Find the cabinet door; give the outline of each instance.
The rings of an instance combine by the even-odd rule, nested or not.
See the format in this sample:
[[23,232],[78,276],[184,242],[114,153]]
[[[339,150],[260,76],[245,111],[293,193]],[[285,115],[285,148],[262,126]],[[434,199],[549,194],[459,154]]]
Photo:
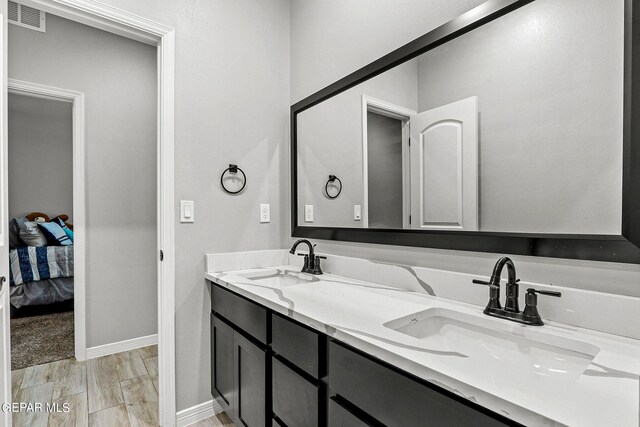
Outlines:
[[267,414],[266,407],[267,392],[266,372],[267,356],[266,352],[236,332],[235,334],[236,392],[234,419],[235,426],[258,427],[263,427],[267,425]]
[[233,413],[234,389],[234,337],[235,333],[232,328],[211,314],[211,382],[212,394],[225,411],[230,415]]

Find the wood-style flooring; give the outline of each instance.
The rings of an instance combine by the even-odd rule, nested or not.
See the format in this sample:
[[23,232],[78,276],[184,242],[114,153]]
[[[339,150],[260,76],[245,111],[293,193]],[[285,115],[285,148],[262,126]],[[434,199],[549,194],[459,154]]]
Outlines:
[[[94,427],[155,427],[159,425],[158,390],[158,368],[157,345],[80,362],[72,358],[12,371],[12,394],[14,402],[34,403],[58,403],[61,409],[66,402],[70,409],[65,412],[18,412],[13,414],[13,427]],[[193,424],[192,427],[233,427],[234,425],[224,412]]]
[[70,406],[68,412],[18,412],[13,414],[13,423],[14,427],[81,426],[111,427],[116,426],[157,426],[159,417],[158,402],[157,346],[151,346],[81,362],[69,359],[29,367],[12,372],[12,394],[14,402],[37,403],[45,404],[57,402],[61,408],[65,402]]
[[223,412],[222,413],[215,415],[211,417],[190,425],[189,427],[234,427],[234,425],[228,416]]

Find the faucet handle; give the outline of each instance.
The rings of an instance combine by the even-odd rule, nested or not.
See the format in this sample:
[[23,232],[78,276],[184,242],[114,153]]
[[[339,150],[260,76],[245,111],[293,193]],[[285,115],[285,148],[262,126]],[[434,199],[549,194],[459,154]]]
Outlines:
[[551,291],[539,290],[532,288],[528,288],[526,293],[525,300],[525,308],[522,314],[526,324],[540,326],[544,324],[541,318],[537,309],[537,294],[557,297],[561,297],[561,292]]
[[561,292],[553,291],[540,290],[532,288],[528,288],[527,290],[527,294],[532,295],[537,293],[537,294],[550,296],[557,297],[561,297]]
[[474,279],[473,278],[472,283],[477,284],[488,286],[492,289],[499,289],[499,286],[494,285],[492,284],[488,281],[478,279]]

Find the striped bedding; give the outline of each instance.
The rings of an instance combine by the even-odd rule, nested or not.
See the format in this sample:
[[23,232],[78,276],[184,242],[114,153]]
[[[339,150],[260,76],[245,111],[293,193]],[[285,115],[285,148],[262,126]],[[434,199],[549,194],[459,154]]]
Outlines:
[[10,285],[14,286],[26,283],[40,280],[67,277],[73,277],[74,264],[73,251],[73,245],[68,246],[52,246],[34,247],[30,246],[13,249],[9,253],[10,263]]

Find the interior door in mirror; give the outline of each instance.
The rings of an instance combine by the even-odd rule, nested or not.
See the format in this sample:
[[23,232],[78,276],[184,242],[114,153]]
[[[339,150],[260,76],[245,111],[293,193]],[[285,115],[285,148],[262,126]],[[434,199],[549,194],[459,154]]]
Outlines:
[[411,228],[427,230],[455,230],[478,231],[478,97],[470,97],[465,99],[419,113],[411,118],[411,143],[410,147],[411,167]]

